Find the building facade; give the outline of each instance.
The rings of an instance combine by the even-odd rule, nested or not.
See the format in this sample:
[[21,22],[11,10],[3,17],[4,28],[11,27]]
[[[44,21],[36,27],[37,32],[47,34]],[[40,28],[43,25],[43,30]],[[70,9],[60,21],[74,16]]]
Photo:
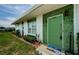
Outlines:
[[39,40],[43,43],[42,44],[51,46],[52,47],[61,51],[66,52],[66,51],[69,52],[77,54],[78,50],[77,45],[77,34],[79,31],[79,26],[78,28],[79,24],[79,16],[78,18],[79,12],[79,5],[75,4],[76,5],[71,4],[67,5],[69,4],[44,4],[40,5],[37,5],[33,6],[30,10],[26,11],[26,12],[23,16],[19,17],[17,21],[14,22],[16,30],[20,30],[20,32],[22,36],[25,35],[29,35],[27,34],[31,35],[36,36],[38,40]]

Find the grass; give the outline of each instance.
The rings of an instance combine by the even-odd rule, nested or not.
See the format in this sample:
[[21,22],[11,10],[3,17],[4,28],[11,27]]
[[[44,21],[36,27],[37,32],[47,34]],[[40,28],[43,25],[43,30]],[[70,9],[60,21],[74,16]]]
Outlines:
[[8,32],[5,32],[1,33],[0,31],[0,55],[29,55],[34,54],[35,48],[30,45],[27,44],[19,40],[18,38],[14,37],[12,33]]

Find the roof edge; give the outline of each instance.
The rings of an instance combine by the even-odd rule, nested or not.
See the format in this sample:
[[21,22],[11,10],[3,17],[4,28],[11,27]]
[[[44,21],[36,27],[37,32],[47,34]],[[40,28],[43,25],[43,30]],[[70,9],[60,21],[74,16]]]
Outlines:
[[21,20],[19,19],[27,15],[33,11],[34,10],[41,6],[43,4],[36,4],[33,6],[25,12],[20,16],[15,19],[17,20],[13,22],[12,25],[15,24],[20,23],[17,21]]

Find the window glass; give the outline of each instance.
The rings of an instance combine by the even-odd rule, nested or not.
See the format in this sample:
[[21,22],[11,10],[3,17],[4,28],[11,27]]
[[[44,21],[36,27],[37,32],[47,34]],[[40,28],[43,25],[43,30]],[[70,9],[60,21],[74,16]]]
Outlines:
[[30,22],[28,24],[28,33],[32,34],[36,34],[36,22],[34,21]]

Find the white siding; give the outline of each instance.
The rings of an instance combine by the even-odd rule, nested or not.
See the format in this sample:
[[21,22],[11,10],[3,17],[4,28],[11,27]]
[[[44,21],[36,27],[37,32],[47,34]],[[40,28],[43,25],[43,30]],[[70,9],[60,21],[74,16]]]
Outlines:
[[[36,32],[38,40],[41,40],[39,41],[43,42],[43,17],[44,16],[40,15],[36,17]],[[39,37],[38,38],[38,36],[39,36]]]
[[28,26],[27,22],[24,22],[24,35],[27,35],[28,33]]
[[15,25],[15,28],[16,26],[15,30],[20,30],[21,36],[22,34],[22,24]]
[[79,3],[78,5],[77,3],[75,12],[76,14],[76,21],[75,19],[76,23],[75,22],[76,25],[76,32],[79,32]]
[[78,5],[74,5],[74,49],[75,53],[79,52],[77,50],[77,42],[76,38],[77,40],[77,35],[76,35],[79,31],[79,5],[77,4]]
[[19,25],[15,25],[15,30],[18,30],[19,29]]

